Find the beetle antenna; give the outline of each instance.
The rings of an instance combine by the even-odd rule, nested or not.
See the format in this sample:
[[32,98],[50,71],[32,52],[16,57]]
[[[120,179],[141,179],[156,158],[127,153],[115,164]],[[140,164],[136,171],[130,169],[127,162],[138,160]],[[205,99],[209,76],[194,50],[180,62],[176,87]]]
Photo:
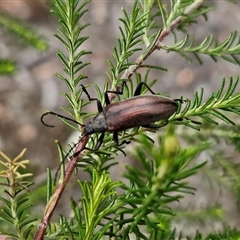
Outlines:
[[91,98],[86,88],[82,83],[81,86],[83,91],[87,96],[89,100],[90,102],[91,100]]
[[43,119],[46,115],[50,115],[48,114],[54,115],[56,116],[67,120],[78,124],[82,126],[84,126],[84,125],[78,122],[73,119],[67,117],[56,113],[51,111],[49,111],[45,113],[41,116],[41,120],[42,124],[48,127],[54,127],[56,126],[46,124]]
[[[83,138],[81,138],[78,142],[73,145],[63,159],[60,163],[56,171],[54,178],[54,186],[56,185],[57,177],[61,167],[64,163],[67,158],[75,147],[80,143]],[[72,155],[71,157],[74,157],[80,153],[78,150],[77,152]]]

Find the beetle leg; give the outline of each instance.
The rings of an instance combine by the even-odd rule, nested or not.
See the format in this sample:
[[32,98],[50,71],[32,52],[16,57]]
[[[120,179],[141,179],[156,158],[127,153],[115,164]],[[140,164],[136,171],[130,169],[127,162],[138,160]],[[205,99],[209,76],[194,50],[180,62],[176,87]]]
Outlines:
[[[123,81],[121,86],[121,90],[119,91],[112,91],[110,90],[105,92],[104,97],[106,106],[107,105],[111,104],[110,103],[110,100],[108,96],[108,93],[113,93],[121,95],[123,94],[123,89],[125,84],[126,86],[126,82],[124,81]],[[99,113],[103,111],[103,108],[100,101],[96,98],[91,98],[86,88],[81,84],[82,88],[84,92],[87,96],[89,100],[89,101],[93,101],[93,100],[97,101],[98,113],[99,111]]]
[[[102,143],[104,138],[105,132],[103,132],[100,136],[97,141],[97,143],[94,149],[88,148],[89,147],[84,147],[84,149],[91,151],[97,151],[100,147]],[[77,156],[80,152],[80,151],[75,153],[71,156]],[[74,145],[75,147],[78,143]]]
[[178,102],[182,103],[186,102],[186,100],[178,99],[172,99],[176,102]]
[[102,143],[104,138],[105,132],[103,132],[98,139],[96,146],[95,145],[94,151],[97,151],[100,147]]
[[110,100],[108,96],[108,93],[110,93],[122,95],[123,93],[123,89],[125,84],[126,86],[126,82],[124,81],[123,80],[120,91],[110,91],[112,90],[106,91],[104,97],[105,95],[105,101],[106,105],[109,105],[110,104]]
[[108,96],[108,93],[112,93],[122,95],[123,93],[123,89],[125,84],[126,86],[126,82],[124,81],[123,80],[120,91],[112,91],[110,90],[105,92],[104,97],[105,95],[105,104],[108,105],[110,104],[110,100]]
[[146,124],[148,125],[144,125],[141,127],[153,129],[161,127],[160,125],[154,124]]
[[137,96],[141,94],[141,91],[143,84],[154,96],[155,94],[148,85],[144,82],[140,82],[136,88],[135,93],[134,91],[134,96]]
[[113,139],[116,146],[120,146],[124,144],[128,144],[132,141],[123,140],[125,141],[122,141],[119,145],[118,136],[118,132],[114,132],[113,135]]
[[118,132],[113,132],[113,139],[116,146],[120,145],[119,144],[118,137]]
[[130,144],[132,142],[130,141],[124,140],[119,144],[116,146],[120,146],[124,144]]
[[124,85],[126,85],[126,82],[124,81],[123,80],[121,86],[120,84],[121,88],[120,91],[112,91],[110,90],[105,92],[108,93],[113,93],[121,95],[123,94]]
[[103,108],[101,102],[100,103],[99,99],[95,98],[91,98],[86,88],[81,84],[83,91],[87,96],[90,102],[91,101],[97,101],[97,105],[98,111],[99,113],[103,112]]
[[110,103],[110,100],[107,93],[108,93],[108,91],[104,93],[105,103],[107,105],[111,104]]
[[99,99],[93,99],[91,100],[96,100],[97,101],[97,105],[98,111],[99,113],[103,112],[103,108],[101,102],[100,103]]
[[168,122],[166,120],[164,123],[160,125],[156,124],[152,124],[144,125],[142,127],[150,129],[156,129],[166,126]]

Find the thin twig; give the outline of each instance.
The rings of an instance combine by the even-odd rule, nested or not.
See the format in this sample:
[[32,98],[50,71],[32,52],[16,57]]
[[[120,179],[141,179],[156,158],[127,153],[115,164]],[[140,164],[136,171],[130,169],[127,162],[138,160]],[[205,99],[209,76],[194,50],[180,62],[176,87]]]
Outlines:
[[[78,154],[76,157],[74,154],[70,161],[66,167],[65,176],[62,182],[61,181],[57,187],[56,187],[55,191],[51,197],[45,209],[44,215],[39,225],[33,240],[42,240],[44,236],[46,230],[54,211],[63,192],[75,168],[77,163],[79,160],[80,156]],[[89,137],[90,136],[86,136],[80,141],[75,150],[75,154],[77,152],[81,152],[85,147],[88,141]]]
[[158,38],[157,38],[155,43],[151,49],[138,57],[135,62],[136,62],[136,65],[133,65],[128,68],[124,73],[121,78],[122,79],[130,79],[134,72],[135,72],[140,68],[145,60],[156,50],[160,50],[161,46],[161,42],[165,39],[164,38],[168,36],[170,32],[174,30],[175,28],[181,24],[186,17],[186,15],[188,15],[194,11],[203,4],[204,0],[196,0],[196,1],[187,7],[184,13],[184,15],[178,17],[173,21],[171,23],[168,28],[164,28],[159,34]]

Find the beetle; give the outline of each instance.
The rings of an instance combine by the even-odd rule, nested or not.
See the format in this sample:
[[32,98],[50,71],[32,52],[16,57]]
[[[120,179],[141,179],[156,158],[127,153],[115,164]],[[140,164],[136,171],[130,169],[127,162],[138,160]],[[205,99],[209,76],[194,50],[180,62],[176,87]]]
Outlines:
[[[125,143],[127,144],[130,142],[125,140],[119,144],[118,137],[118,132],[120,131],[129,129],[135,127],[157,128],[162,127],[153,123],[162,120],[166,120],[177,111],[178,107],[177,101],[182,101],[181,99],[177,99],[173,100],[165,97],[160,96],[155,94],[145,82],[140,82],[136,88],[134,93],[134,97],[122,101],[111,103],[109,99],[108,94],[109,93],[123,94],[123,86],[127,83],[123,81],[121,91],[106,91],[104,95],[105,102],[106,106],[102,108],[101,102],[96,98],[91,98],[85,87],[82,85],[83,90],[87,96],[90,101],[97,101],[98,113],[93,119],[93,120],[83,125],[74,120],[56,113],[50,111],[43,114],[41,118],[41,122],[46,126],[51,127],[55,127],[45,123],[43,119],[46,115],[51,114],[71,121],[79,124],[84,127],[82,137],[96,133],[101,133],[101,134],[94,149],[90,150],[98,150],[102,143],[104,138],[105,132],[113,133],[113,139],[116,145],[119,146]],[[140,95],[143,86],[145,86],[153,95]]]

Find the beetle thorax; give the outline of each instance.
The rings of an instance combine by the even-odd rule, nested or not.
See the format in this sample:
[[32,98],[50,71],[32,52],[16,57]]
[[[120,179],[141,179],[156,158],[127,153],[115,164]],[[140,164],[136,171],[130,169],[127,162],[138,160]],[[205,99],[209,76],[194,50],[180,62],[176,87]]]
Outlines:
[[102,111],[101,113],[100,113],[92,120],[91,125],[92,123],[92,128],[93,128],[95,132],[104,132],[108,130],[106,123],[106,120],[104,115]]
[[107,130],[106,120],[104,115],[102,112],[100,113],[96,116],[94,118],[91,122],[89,122],[85,125],[85,129],[84,130],[83,135],[89,135],[94,133],[103,132],[107,131],[108,129]]

